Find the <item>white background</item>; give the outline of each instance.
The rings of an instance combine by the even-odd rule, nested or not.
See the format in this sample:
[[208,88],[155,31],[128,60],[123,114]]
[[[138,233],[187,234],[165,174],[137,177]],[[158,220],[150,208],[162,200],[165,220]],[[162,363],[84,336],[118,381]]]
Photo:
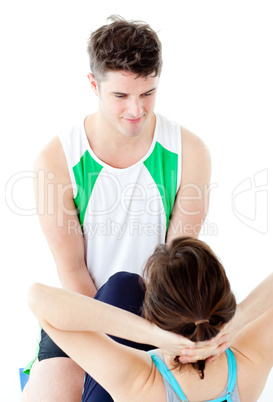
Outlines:
[[[134,2],[122,0],[109,1],[33,0],[2,2],[0,11],[1,49],[1,92],[1,186],[6,188],[6,201],[1,197],[2,251],[1,284],[1,385],[0,400],[4,402],[20,400],[18,368],[24,366],[33,355],[38,329],[36,321],[28,309],[26,302],[27,290],[32,282],[37,281],[54,284],[58,283],[56,269],[34,212],[31,173],[34,159],[45,144],[64,127],[68,126],[96,109],[96,103],[87,81],[88,65],[86,42],[91,31],[104,23],[110,14],[119,14],[128,19],[140,19],[149,23],[158,33],[163,45],[164,64],[156,110],[176,120],[202,138],[210,148],[213,164],[210,212],[200,237],[211,245],[224,263],[234,291],[239,301],[272,271],[272,213],[269,207],[272,203],[272,183],[273,85],[272,73],[273,69],[273,15],[271,1],[171,0],[166,2],[139,0]],[[272,372],[260,401],[270,402],[273,392],[273,377]]]

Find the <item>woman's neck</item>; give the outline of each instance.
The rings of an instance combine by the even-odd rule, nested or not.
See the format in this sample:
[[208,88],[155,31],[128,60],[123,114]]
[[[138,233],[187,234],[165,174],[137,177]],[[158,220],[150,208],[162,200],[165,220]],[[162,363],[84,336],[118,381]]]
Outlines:
[[172,372],[181,388],[190,401],[195,402],[193,401],[207,400],[217,398],[224,390],[227,384],[228,378],[228,365],[227,358],[225,353],[222,354],[211,363],[206,363],[204,374],[204,379],[200,379],[199,372],[190,364],[185,364],[178,368],[174,369],[173,357],[165,354],[159,350],[164,359],[165,363]]

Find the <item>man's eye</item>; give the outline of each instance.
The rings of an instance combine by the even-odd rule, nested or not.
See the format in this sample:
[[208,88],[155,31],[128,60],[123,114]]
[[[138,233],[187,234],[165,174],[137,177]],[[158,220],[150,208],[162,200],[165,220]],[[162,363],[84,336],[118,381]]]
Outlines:
[[152,95],[152,93],[147,93],[143,94],[144,97],[148,97]]

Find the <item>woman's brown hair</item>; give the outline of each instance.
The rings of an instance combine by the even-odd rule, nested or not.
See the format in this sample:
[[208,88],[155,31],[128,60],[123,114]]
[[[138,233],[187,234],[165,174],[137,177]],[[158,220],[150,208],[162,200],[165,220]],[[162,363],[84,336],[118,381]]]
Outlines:
[[[224,269],[217,257],[206,243],[190,237],[175,238],[170,245],[163,244],[157,247],[154,253],[148,260],[144,271],[144,275],[147,288],[143,308],[144,317],[153,322],[161,328],[184,336],[195,342],[208,340],[217,335],[224,324],[230,321],[236,311],[236,302]],[[205,361],[199,361],[191,365],[199,372],[200,377],[204,378]],[[174,360],[175,368],[181,365],[177,356]],[[198,323],[201,319],[206,322]]]
[[145,77],[151,74],[155,76],[159,76],[162,68],[162,56],[161,43],[155,31],[146,23],[139,21],[127,21],[119,16],[112,16],[107,19],[112,20],[112,24],[104,25],[92,33],[88,42],[88,51],[90,62],[90,69],[95,78],[99,82],[105,78],[105,74],[109,71],[117,71],[124,70],[135,74],[141,77]]

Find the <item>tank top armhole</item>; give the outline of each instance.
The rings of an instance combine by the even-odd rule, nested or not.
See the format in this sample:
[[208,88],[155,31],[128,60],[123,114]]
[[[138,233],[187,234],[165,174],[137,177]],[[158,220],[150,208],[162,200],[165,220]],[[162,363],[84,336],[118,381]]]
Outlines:
[[180,125],[178,125],[178,129],[179,133],[178,138],[178,146],[179,150],[178,155],[178,167],[177,184],[177,193],[181,185],[182,177],[182,134]]
[[182,138],[181,127],[177,121],[168,119],[164,116],[160,114],[156,113],[156,118],[157,122],[156,127],[156,140],[164,147],[168,150],[176,154],[178,158],[177,163],[176,194],[180,188],[182,177]]
[[75,199],[77,195],[77,188],[75,176],[73,171],[72,162],[70,156],[70,151],[68,142],[66,136],[62,133],[58,135],[58,137],[62,145],[63,150],[65,155],[67,167],[69,172],[71,182],[73,191],[73,198]]

